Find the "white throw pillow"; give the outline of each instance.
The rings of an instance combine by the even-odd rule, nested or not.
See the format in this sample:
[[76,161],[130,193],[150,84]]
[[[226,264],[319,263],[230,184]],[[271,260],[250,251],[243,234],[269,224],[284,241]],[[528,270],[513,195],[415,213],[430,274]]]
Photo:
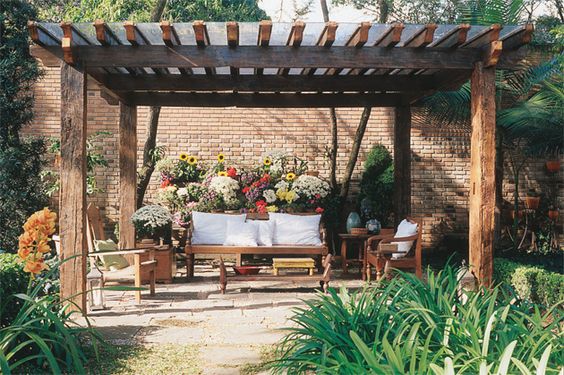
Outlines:
[[321,215],[295,215],[280,213],[269,213],[270,219],[275,222],[274,235],[273,243],[276,245],[308,245],[317,246],[321,245],[321,242],[319,230]]
[[252,223],[248,222],[241,222],[227,221],[226,237],[223,246],[257,246],[258,226]]
[[245,221],[245,215],[232,215],[224,214],[206,213],[193,211],[192,214],[193,230],[191,243],[195,245],[199,244],[210,245],[221,245],[225,242],[227,225],[229,222],[242,223]]
[[[418,226],[416,223],[412,223],[405,219],[400,222],[400,223],[394,236],[394,238],[407,237],[417,234],[417,230]],[[392,254],[392,258],[395,259],[403,257],[407,254],[415,241],[411,241],[397,242],[392,242],[393,244],[397,244],[397,253]]]
[[265,246],[269,247],[273,245],[273,241],[275,229],[275,222],[272,220],[248,220],[247,223],[250,223],[257,227],[257,242],[259,246]]

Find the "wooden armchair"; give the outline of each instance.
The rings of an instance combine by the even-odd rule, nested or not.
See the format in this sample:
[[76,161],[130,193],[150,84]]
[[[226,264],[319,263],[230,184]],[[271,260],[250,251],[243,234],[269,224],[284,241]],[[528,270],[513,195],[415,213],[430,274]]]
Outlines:
[[[142,274],[147,273],[149,277],[150,294],[152,297],[155,293],[156,276],[155,271],[157,262],[155,259],[155,251],[158,246],[143,248],[120,249],[119,251],[96,251],[94,241],[106,239],[100,214],[99,208],[90,203],[87,209],[87,222],[88,256],[90,260],[91,270],[94,266],[102,273],[103,282],[116,282],[120,283],[133,282],[135,287],[140,288],[142,285]],[[105,256],[107,255],[120,255],[126,257],[130,266],[114,271],[100,269],[97,264],[96,259],[100,256]],[[141,299],[141,290],[135,290],[136,303],[140,303]]]
[[[370,281],[371,275],[371,266],[374,266],[376,270],[376,279],[379,280],[382,276],[382,270],[392,268],[414,270],[417,277],[422,278],[421,248],[421,226],[417,224],[417,233],[414,235],[403,237],[398,237],[394,238],[393,232],[386,236],[381,235],[370,237],[367,241],[367,246],[365,259],[366,261],[366,271],[367,281]],[[397,253],[398,242],[406,242],[413,241],[411,248],[403,257],[393,259],[392,254]],[[418,223],[407,217],[409,223],[416,224]]]

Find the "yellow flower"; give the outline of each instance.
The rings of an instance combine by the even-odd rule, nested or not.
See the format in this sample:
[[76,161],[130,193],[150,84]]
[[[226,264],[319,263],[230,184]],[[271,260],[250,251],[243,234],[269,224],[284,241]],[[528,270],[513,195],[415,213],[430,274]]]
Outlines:
[[187,161],[189,165],[195,165],[197,162],[197,158],[194,156],[189,156],[188,158],[187,156]]
[[218,174],[218,176],[223,177],[227,177],[227,173],[224,171],[219,171]]
[[279,208],[275,205],[270,205],[266,207],[268,213],[269,212],[276,212],[278,209]]
[[179,156],[179,159],[183,161],[184,161],[188,160],[189,156],[189,155],[185,153],[181,153]]
[[219,163],[223,163],[225,161],[225,157],[223,153],[219,153],[217,156],[217,159]]
[[287,191],[281,188],[279,188],[276,192],[276,194],[277,198],[281,200],[285,200],[287,192]]
[[270,157],[265,157],[263,161],[263,164],[266,166],[270,166],[272,163],[272,161]]
[[290,172],[286,174],[286,180],[291,181],[293,181],[296,177],[296,175],[294,173]]
[[296,198],[297,200],[297,194],[292,189],[285,194],[285,199],[288,203],[292,203]]

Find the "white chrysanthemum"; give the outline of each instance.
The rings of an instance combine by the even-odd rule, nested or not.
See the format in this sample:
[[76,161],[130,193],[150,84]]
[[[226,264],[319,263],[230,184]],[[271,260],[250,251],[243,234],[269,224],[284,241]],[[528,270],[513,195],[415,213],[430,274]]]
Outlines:
[[212,178],[210,182],[209,189],[210,189],[220,195],[221,195],[225,202],[234,202],[236,199],[236,193],[239,188],[239,183],[231,177],[223,176],[217,176]]
[[263,196],[265,199],[267,203],[271,203],[275,202],[277,198],[276,195],[275,191],[271,189],[270,189],[263,191]]
[[177,195],[180,197],[184,197],[188,195],[189,193],[188,194],[188,189],[184,187],[183,188],[179,188],[177,191]]
[[330,188],[329,184],[325,181],[317,177],[308,175],[301,175],[293,182],[292,189],[296,191],[300,195],[308,198],[309,199],[314,197],[318,195],[322,198],[326,197],[330,193]]

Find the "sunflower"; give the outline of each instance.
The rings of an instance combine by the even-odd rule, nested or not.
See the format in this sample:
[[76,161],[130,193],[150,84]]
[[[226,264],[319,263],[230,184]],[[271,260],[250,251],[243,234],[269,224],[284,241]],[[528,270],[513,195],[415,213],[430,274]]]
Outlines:
[[217,159],[219,163],[223,163],[225,159],[225,155],[223,153],[219,153],[217,156]]
[[227,177],[227,172],[223,171],[219,171],[218,174],[218,176],[223,177]]
[[184,161],[188,160],[189,156],[189,155],[185,153],[181,153],[179,156],[179,159],[183,161]]
[[268,167],[269,166],[272,164],[272,161],[270,157],[265,157],[263,161],[263,164]]
[[193,165],[195,165],[197,162],[197,158],[194,156],[190,156],[186,158],[188,159],[187,160],[188,164]]
[[288,181],[293,181],[296,177],[295,173],[289,172],[288,174],[287,172],[286,179]]

